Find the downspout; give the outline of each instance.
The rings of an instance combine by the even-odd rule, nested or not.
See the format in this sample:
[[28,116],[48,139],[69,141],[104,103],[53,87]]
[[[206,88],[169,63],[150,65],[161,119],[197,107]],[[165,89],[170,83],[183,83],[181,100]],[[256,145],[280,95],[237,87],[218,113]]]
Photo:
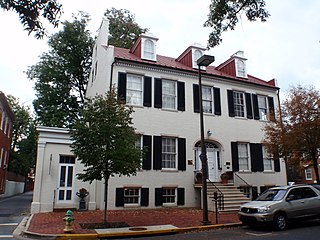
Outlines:
[[116,60],[115,58],[111,65],[110,81],[109,91],[110,90],[112,89],[113,79],[113,68],[116,61]]

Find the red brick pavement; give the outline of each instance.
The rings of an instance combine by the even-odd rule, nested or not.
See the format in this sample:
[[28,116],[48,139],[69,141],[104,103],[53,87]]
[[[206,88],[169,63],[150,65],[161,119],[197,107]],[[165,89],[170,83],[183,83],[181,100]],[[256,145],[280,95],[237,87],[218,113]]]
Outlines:
[[[165,208],[167,209],[145,210],[123,210],[107,211],[107,222],[126,222],[130,227],[139,226],[146,226],[170,224],[179,227],[188,227],[201,226],[202,217],[203,217],[201,209],[187,208]],[[34,214],[31,220],[27,231],[43,234],[62,234],[65,223],[63,219],[65,212],[53,212],[49,213],[42,213]],[[82,223],[96,223],[103,222],[104,212],[99,210],[94,211],[89,211],[79,212],[75,211],[73,216],[75,220],[74,219],[73,233],[95,233],[95,230],[86,229],[82,229],[80,225]],[[239,221],[236,213],[220,213],[218,218],[219,224],[238,223]],[[215,213],[209,211],[209,219],[213,225],[215,222]]]

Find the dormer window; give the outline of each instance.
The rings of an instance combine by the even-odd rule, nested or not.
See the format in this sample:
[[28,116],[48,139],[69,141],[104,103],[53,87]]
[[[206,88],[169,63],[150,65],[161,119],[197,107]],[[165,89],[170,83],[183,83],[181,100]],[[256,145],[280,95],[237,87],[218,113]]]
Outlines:
[[153,41],[149,39],[147,39],[144,41],[143,54],[143,58],[150,60],[155,60],[155,45]]
[[237,77],[239,77],[246,78],[247,76],[246,72],[246,68],[245,61],[241,59],[236,59],[236,73]]
[[198,68],[197,61],[203,54],[203,52],[197,49],[196,48],[193,52],[193,68]]

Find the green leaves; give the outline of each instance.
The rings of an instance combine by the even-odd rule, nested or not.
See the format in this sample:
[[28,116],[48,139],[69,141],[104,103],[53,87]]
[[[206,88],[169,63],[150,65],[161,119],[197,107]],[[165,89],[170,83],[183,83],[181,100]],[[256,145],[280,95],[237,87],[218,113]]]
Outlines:
[[255,21],[259,18],[262,22],[266,21],[269,15],[265,8],[265,0],[212,0],[209,9],[208,20],[204,24],[205,27],[210,27],[214,30],[210,33],[208,43],[208,48],[218,46],[222,41],[221,34],[229,29],[233,31],[241,16],[244,13],[249,21]]

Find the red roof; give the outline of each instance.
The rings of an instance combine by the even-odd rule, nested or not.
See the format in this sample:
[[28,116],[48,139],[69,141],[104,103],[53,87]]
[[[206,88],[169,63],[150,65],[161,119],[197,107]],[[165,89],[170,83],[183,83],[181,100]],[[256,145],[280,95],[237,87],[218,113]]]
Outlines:
[[[135,62],[139,63],[143,63],[160,67],[167,67],[173,69],[180,70],[184,70],[196,73],[199,71],[191,67],[185,65],[179,62],[174,58],[169,57],[160,55],[157,55],[157,61],[144,60],[133,54],[129,52],[131,50],[123,48],[114,47],[114,55],[116,59],[126,60]],[[217,67],[212,66],[208,66],[203,73],[211,75],[218,76],[239,81],[271,87],[275,87],[275,83],[274,79],[267,81],[258,78],[248,74],[246,78],[241,78],[230,75],[218,70]]]

